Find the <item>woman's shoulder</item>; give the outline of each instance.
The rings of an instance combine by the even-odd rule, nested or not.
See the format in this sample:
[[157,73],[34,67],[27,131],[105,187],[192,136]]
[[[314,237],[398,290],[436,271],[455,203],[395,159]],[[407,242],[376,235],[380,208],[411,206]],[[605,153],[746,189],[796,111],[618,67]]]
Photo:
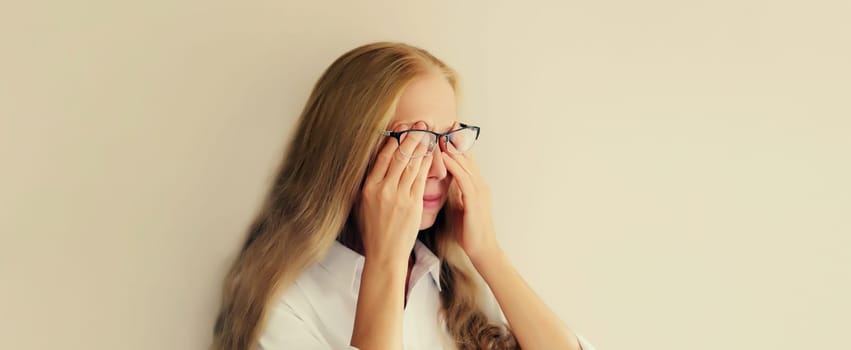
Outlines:
[[354,281],[356,266],[356,259],[342,249],[349,249],[335,246],[317,261],[311,264],[296,277],[290,284],[280,289],[276,303],[284,304],[297,311],[306,308],[321,308],[330,300],[348,299],[351,295],[350,284]]
[[291,283],[279,291],[275,299],[268,307],[267,315],[271,319],[281,319],[296,318],[308,325],[314,325],[320,321],[315,307],[316,295],[318,288],[316,266],[311,266],[305,270]]
[[283,287],[279,292],[276,300],[276,304],[283,304],[295,309],[302,305],[310,305],[310,295],[315,294],[317,290],[322,290],[321,268],[318,263],[314,263],[302,272],[288,285]]
[[281,313],[290,313],[311,323],[325,323],[330,315],[346,314],[344,312],[355,307],[357,299],[355,289],[359,284],[357,280],[359,269],[360,255],[336,241],[332,248],[304,270],[290,283],[282,288],[271,306],[270,314]]
[[296,279],[282,290],[266,311],[267,320],[260,336],[260,349],[314,348],[319,347],[330,347],[326,327],[322,326],[328,321],[321,318],[325,311],[321,306],[321,296],[316,295],[317,288],[313,287],[316,283],[316,274],[315,267],[311,266],[300,274]]
[[[333,348],[343,348],[351,334],[351,324],[353,323],[356,300],[350,297],[350,290],[335,282],[323,265],[318,262],[308,267],[291,283],[282,289],[267,311],[268,322],[261,336],[261,342],[267,345],[263,349],[292,348],[313,348],[313,346],[301,346],[305,344],[321,345]],[[288,346],[275,347],[270,344],[287,344]],[[300,343],[297,339],[304,339]],[[301,344],[296,346],[291,344]]]

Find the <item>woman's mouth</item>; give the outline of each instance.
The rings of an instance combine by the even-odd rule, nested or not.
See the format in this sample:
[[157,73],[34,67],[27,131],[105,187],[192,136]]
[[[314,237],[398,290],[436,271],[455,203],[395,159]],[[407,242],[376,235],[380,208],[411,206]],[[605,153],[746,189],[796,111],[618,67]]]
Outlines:
[[423,197],[423,207],[432,209],[435,208],[439,208],[441,204],[442,195],[437,194],[439,195],[428,195]]

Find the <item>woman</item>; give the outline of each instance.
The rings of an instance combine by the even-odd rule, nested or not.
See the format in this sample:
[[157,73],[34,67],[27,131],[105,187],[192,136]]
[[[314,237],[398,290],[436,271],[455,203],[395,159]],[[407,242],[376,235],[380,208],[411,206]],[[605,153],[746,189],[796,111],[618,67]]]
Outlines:
[[470,152],[480,128],[456,121],[457,75],[452,69],[426,51],[403,43],[378,42],[358,47],[338,58],[322,75],[309,98],[272,187],[225,282],[222,305],[216,325],[213,348],[218,350],[255,349],[518,349],[590,349],[591,345],[564,325],[528,286],[509,262],[495,238],[489,194]]

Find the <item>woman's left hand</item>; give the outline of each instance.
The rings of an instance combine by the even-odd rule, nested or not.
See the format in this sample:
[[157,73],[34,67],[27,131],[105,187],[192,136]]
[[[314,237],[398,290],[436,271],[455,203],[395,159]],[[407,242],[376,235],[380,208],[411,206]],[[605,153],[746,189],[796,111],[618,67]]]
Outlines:
[[500,249],[496,239],[492,216],[490,190],[480,173],[479,169],[471,153],[455,154],[448,152],[442,152],[444,163],[447,169],[452,175],[454,179],[449,188],[448,206],[446,214],[450,230],[454,231],[457,241],[471,260],[475,261],[480,257]]

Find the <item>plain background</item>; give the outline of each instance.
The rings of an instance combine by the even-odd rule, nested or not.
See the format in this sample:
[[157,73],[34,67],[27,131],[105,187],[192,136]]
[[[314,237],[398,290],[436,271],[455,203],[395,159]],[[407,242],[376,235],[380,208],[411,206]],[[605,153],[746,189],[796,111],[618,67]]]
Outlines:
[[315,80],[336,57],[359,45],[378,40],[401,41],[423,47],[455,67],[462,74],[464,100],[459,116],[483,127],[475,152],[494,194],[494,215],[502,244],[527,281],[562,318],[601,349],[851,349],[851,313],[851,4],[847,1],[605,1],[586,2],[208,1],[25,1],[0,9],[0,234],[0,349],[204,349],[209,340],[223,276],[261,199]]

